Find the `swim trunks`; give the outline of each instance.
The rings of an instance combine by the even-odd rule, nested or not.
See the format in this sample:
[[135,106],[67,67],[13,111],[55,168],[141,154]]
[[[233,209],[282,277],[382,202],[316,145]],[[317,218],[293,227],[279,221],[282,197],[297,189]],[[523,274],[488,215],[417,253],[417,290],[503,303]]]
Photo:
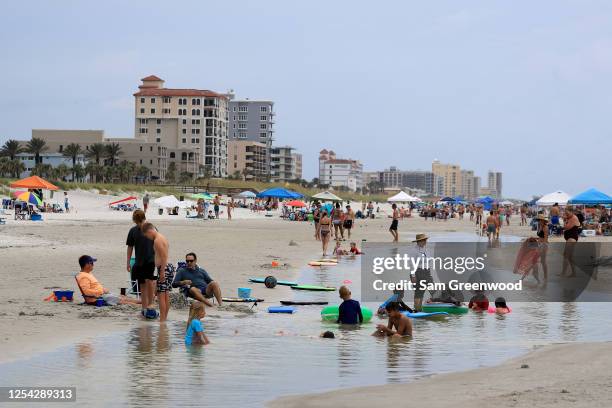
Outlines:
[[496,231],[496,226],[492,224],[489,224],[487,227],[487,232],[491,233],[495,233]]
[[[163,281],[158,279],[157,284],[157,292],[170,292],[172,288],[172,283],[174,279],[175,269],[173,264],[167,264]],[[159,272],[160,268],[158,268],[158,278],[160,274]]]
[[396,219],[394,219],[391,224],[390,229],[391,230],[397,230],[398,228],[398,220]]

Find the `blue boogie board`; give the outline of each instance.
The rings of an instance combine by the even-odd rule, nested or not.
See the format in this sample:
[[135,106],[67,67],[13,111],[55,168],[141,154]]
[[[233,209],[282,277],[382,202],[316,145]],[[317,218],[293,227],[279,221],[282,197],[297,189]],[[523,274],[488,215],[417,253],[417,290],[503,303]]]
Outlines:
[[293,314],[296,310],[294,307],[290,306],[270,306],[268,309],[268,313],[280,313]]
[[428,312],[430,313],[424,312],[416,312],[413,313],[405,311],[407,312],[401,312],[408,317],[413,318],[424,318],[437,316],[437,317],[450,315],[446,312]]

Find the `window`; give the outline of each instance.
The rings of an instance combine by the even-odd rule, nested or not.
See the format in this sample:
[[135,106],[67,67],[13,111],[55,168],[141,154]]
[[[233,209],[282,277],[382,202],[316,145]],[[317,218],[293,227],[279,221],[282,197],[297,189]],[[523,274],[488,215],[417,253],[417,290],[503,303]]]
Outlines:
[[248,112],[248,106],[239,106],[239,112]]
[[141,145],[139,148],[140,152],[144,151],[143,150],[143,148]]
[[170,97],[163,97],[163,103],[170,103],[171,99]]
[[143,97],[140,98],[140,103],[145,103],[145,98]]
[[267,129],[267,124],[263,123],[261,124],[260,125],[260,129],[265,130]]
[[157,128],[156,131],[157,134],[161,134],[161,129],[159,128]]
[[261,138],[265,138],[267,137],[267,133],[266,132],[262,132],[261,134],[260,132],[260,136]]
[[192,100],[192,105],[199,105],[201,104],[201,100],[199,98],[195,98],[193,99]]
[[156,122],[158,125],[161,124],[161,119],[157,119]]
[[244,139],[248,138],[247,137],[247,133],[245,132],[239,132],[239,138]]
[[156,101],[156,99],[155,98],[151,98],[151,102],[153,105]]
[[175,152],[170,152],[169,158],[170,157],[171,158],[175,158]]
[[154,151],[153,150],[153,148],[151,145],[150,147],[150,152]]
[[148,129],[146,128],[140,128],[139,131],[139,133],[143,134],[147,134],[148,133]]
[[267,115],[261,115],[260,118],[261,121],[267,121],[268,119]]
[[155,114],[156,111],[155,108],[151,108],[150,112],[152,113],[150,114]]
[[142,159],[139,160],[139,161],[140,166],[141,165],[143,164]]
[[233,129],[236,129],[236,125],[235,122],[233,125]]
[[239,125],[239,129],[247,129],[247,124],[245,123],[240,123]]
[[195,141],[196,144],[199,144],[200,143],[200,139],[198,138],[196,138]]
[[248,115],[239,115],[239,121],[244,121],[248,120]]
[[182,142],[183,144],[187,143],[187,139],[186,138],[182,138]]
[[187,154],[186,152],[182,152],[181,155],[181,160],[182,160],[186,161],[187,159]]
[[182,130],[182,134],[186,134],[187,132],[187,131],[184,127]]
[[197,143],[195,142],[195,138],[192,138],[191,141],[192,145],[193,144]]
[[268,107],[266,106],[261,106],[260,108],[260,112],[268,112]]
[[153,165],[153,161],[152,158],[150,161],[150,165]]
[[169,108],[164,108],[163,111],[164,114],[169,114],[171,113],[171,109]]
[[145,108],[140,108],[140,113],[143,114],[145,113]]
[[185,109],[178,109],[178,114],[179,116],[183,116],[187,115],[187,110]]
[[[236,112],[236,106],[233,107],[233,112]],[[235,121],[235,117],[234,115],[234,119]]]
[[186,125],[187,124],[187,120],[185,119],[183,119],[182,122],[183,125]]
[[161,138],[157,137],[159,138],[156,138],[156,142],[159,143],[161,142]]
[[59,151],[60,153],[63,152],[63,145],[60,145],[59,147]]
[[187,105],[187,99],[185,98],[179,98],[178,103],[180,105]]

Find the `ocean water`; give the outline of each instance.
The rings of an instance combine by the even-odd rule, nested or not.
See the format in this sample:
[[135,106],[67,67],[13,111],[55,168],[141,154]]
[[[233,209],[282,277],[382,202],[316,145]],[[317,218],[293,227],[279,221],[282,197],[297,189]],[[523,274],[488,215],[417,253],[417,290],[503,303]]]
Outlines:
[[[260,407],[267,401],[282,395],[308,393],[355,386],[407,382],[428,375],[493,365],[526,352],[539,345],[561,342],[612,340],[612,332],[608,323],[612,305],[599,303],[519,303],[512,305],[513,313],[503,316],[473,313],[432,320],[413,320],[414,338],[394,341],[372,337],[375,325],[386,321],[376,317],[358,329],[343,329],[320,320],[321,306],[300,306],[294,315],[267,314],[268,302],[254,308],[254,313],[209,311],[204,323],[211,345],[187,348],[183,342],[185,323],[172,321],[165,325],[154,322],[136,322],[131,330],[76,344],[26,359],[0,365],[0,386],[77,386],[77,402],[91,407],[114,406],[147,407],[197,406],[202,407],[237,406]],[[336,285],[346,279],[358,282],[359,261],[346,259],[336,267],[303,269],[299,280],[304,283]],[[295,292],[294,300],[325,300],[335,305],[339,302],[337,292]],[[337,339],[320,339],[319,334],[326,330],[335,331]]]

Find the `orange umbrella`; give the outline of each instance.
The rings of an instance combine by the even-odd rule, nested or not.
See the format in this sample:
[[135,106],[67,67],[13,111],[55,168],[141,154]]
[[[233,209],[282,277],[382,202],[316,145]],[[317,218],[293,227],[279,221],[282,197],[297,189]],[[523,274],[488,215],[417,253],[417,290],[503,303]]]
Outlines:
[[10,184],[11,189],[12,188],[39,189],[50,190],[58,190],[59,188],[47,181],[37,176],[31,176]]
[[306,205],[303,201],[297,200],[294,200],[287,202],[286,205],[292,207],[305,207]]

